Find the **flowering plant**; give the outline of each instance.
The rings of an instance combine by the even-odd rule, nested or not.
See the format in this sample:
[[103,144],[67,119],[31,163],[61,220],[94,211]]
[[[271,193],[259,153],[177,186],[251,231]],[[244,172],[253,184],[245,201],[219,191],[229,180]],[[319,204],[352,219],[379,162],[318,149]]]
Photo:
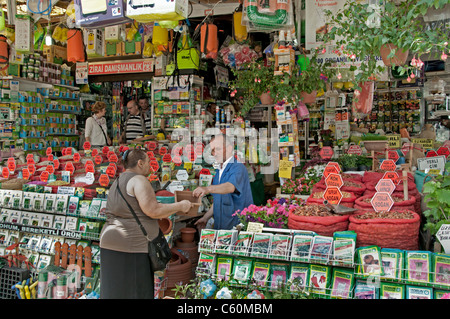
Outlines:
[[265,206],[258,206],[253,204],[241,210],[237,211],[233,214],[238,216],[242,224],[246,227],[250,221],[251,222],[263,223],[265,227],[276,228],[287,228],[289,211],[294,208],[304,204],[303,200],[291,197],[290,199],[282,198],[276,198],[272,200],[269,199]]
[[310,195],[313,186],[316,182],[314,180],[308,179],[304,177],[299,178],[286,180],[281,187],[281,193],[300,195]]

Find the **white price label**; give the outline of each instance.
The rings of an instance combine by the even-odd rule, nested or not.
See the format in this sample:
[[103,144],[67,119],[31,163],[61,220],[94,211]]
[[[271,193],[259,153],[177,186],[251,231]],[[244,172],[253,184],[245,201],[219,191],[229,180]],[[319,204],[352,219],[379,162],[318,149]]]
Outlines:
[[176,175],[177,180],[179,181],[183,181],[188,180],[189,176],[186,170],[179,170]]
[[438,232],[437,231],[436,236],[443,247],[446,254],[449,254],[450,252],[450,224],[443,224],[440,228]]

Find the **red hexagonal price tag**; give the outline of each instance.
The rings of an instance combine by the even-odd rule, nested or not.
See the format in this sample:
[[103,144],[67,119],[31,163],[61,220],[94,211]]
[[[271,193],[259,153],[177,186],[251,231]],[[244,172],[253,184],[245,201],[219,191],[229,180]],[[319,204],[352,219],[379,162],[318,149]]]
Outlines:
[[80,162],[81,157],[79,153],[78,152],[74,154],[73,157],[73,161],[76,163]]
[[112,162],[116,163],[118,162],[118,158],[116,154],[115,153],[109,157],[109,161]]
[[329,146],[325,146],[327,147],[324,147],[320,150],[319,155],[320,155],[322,159],[331,159],[334,153],[332,148]]
[[87,141],[85,143],[84,141],[83,148],[85,151],[91,149],[91,143]]
[[198,143],[195,144],[195,146],[194,150],[197,155],[200,156],[202,155],[204,150],[204,146],[203,144],[198,142]]
[[340,189],[343,185],[343,183],[344,183],[341,175],[333,173],[332,173],[328,175],[329,176],[325,179],[325,183],[327,187],[336,187]]
[[324,177],[327,178],[330,174],[335,173],[333,174],[338,174],[339,172],[335,166],[333,165],[328,165],[330,166],[326,166],[323,173]]
[[394,161],[392,160],[385,160],[381,163],[380,168],[381,170],[388,171],[395,171],[396,169],[396,165]]
[[54,166],[52,165],[47,165],[46,170],[48,172],[50,173],[48,174],[53,174],[55,170],[54,171]]
[[376,212],[386,211],[390,211],[394,203],[393,199],[392,198],[389,194],[390,193],[382,193],[376,192],[371,201],[372,206]]
[[98,149],[93,149],[91,155],[94,157],[98,155],[99,155],[99,153]]
[[167,147],[164,146],[159,149],[159,154],[162,156],[164,156],[168,151]]
[[385,173],[382,178],[383,179],[390,179],[395,184],[393,185],[398,185],[400,181],[400,179],[399,175],[395,172],[385,172]]
[[46,150],[46,155],[48,156],[52,154],[52,148],[50,147],[49,146]]
[[323,199],[327,200],[330,204],[338,205],[342,199],[343,196],[338,187],[327,187],[323,195]]
[[450,150],[449,148],[445,146],[442,146],[438,149],[437,154],[441,156],[445,156],[447,158],[450,154]]
[[94,157],[94,160],[95,164],[100,165],[102,163],[102,159],[103,160],[101,155],[98,155]]
[[110,165],[106,168],[106,171],[105,171],[108,176],[112,178],[113,177],[115,176],[116,172],[116,170],[114,166]]
[[90,172],[91,173],[95,173],[95,168],[93,164],[86,164],[85,167],[85,171],[86,173]]
[[42,173],[40,175],[40,181],[45,182],[47,182],[49,177],[49,172],[47,171],[42,171]]
[[393,160],[396,164],[397,162],[400,157],[397,152],[398,151],[393,150],[389,150],[388,153],[388,159]]
[[401,149],[402,154],[405,156],[409,153],[411,147],[411,143],[404,143]]
[[9,167],[3,167],[2,170],[2,177],[6,179],[9,178],[10,172],[8,168]]
[[157,172],[159,169],[159,165],[158,161],[154,160],[152,160],[151,162],[150,160],[150,165],[153,171],[153,172]]
[[60,163],[58,159],[54,159],[53,162],[53,163],[55,170],[58,170],[60,165]]
[[33,164],[28,164],[27,167],[31,175],[35,175],[34,174],[36,170],[35,165]]
[[16,168],[15,160],[13,158],[9,158],[7,162],[7,166],[10,172],[14,173]]
[[375,188],[377,192],[387,193],[391,195],[395,189],[396,186],[395,185],[392,179],[380,179],[376,185]]
[[110,180],[107,174],[101,174],[99,178],[99,183],[101,186],[106,187],[109,185]]
[[440,155],[436,152],[437,151],[432,150],[431,150],[426,153],[426,157],[435,157]]
[[341,168],[339,164],[340,163],[334,162],[328,162],[327,166],[332,166],[336,167],[336,168],[339,174],[341,172]]
[[72,175],[75,169],[73,163],[71,162],[67,162],[69,163],[66,163],[65,167],[65,171],[69,171],[71,175]]
[[168,163],[172,161],[172,158],[170,154],[168,153],[164,155],[162,159],[164,161],[162,162]]
[[23,179],[24,179],[28,180],[30,177],[30,170],[29,172],[28,168],[23,168],[22,171],[22,175]]
[[172,158],[172,162],[177,166],[180,166],[182,164],[182,160],[181,156],[177,155]]

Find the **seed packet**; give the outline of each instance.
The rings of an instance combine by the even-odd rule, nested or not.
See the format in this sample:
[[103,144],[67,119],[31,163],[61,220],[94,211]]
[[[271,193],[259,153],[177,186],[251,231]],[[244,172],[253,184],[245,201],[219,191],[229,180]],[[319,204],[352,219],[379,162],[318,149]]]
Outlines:
[[55,253],[55,245],[58,241],[61,245],[64,243],[65,238],[63,237],[56,236],[58,237],[53,237],[52,239],[52,243],[50,249],[50,253],[53,254]]
[[39,251],[45,253],[49,253],[51,246],[52,240],[50,236],[47,236],[43,235],[39,244]]
[[98,198],[94,198],[91,202],[87,215],[89,217],[96,218],[98,217],[102,201],[102,199]]
[[443,298],[445,294],[449,294],[450,292],[448,290],[444,290],[434,289],[434,294],[433,299],[443,299]]
[[67,209],[69,195],[57,195],[55,210],[55,213],[62,214],[64,214],[65,216]]
[[235,243],[234,244],[233,253],[234,255],[243,256],[247,256],[252,242],[253,237],[253,233],[249,232],[241,231],[239,233]]
[[47,212],[53,213],[56,209],[56,201],[57,195],[55,194],[45,194],[44,205],[44,211]]
[[214,247],[216,232],[216,230],[212,229],[203,229],[202,228],[199,242],[198,247],[199,252],[203,252],[210,253],[214,252]]
[[263,233],[255,233],[254,236],[252,248],[250,256],[253,257],[258,257],[267,258],[268,256],[269,251],[272,238],[273,234]]
[[228,280],[230,277],[232,269],[233,259],[232,257],[228,257],[222,256],[217,258],[216,277],[217,279],[222,280]]
[[311,248],[310,258],[311,262],[322,263],[327,263],[330,258],[330,256],[332,252],[333,238],[332,237],[322,236],[314,236]]
[[432,273],[434,274],[433,283],[439,287],[450,287],[450,255],[446,254],[438,253],[433,253],[433,269]]
[[2,208],[0,218],[0,222],[8,222],[10,213],[10,210],[8,209]]
[[80,199],[78,196],[70,196],[69,199],[67,211],[67,214],[72,215],[76,215]]
[[380,285],[380,299],[404,299],[405,297],[405,285],[395,283],[385,282],[381,282]]
[[356,280],[355,287],[354,299],[379,299],[379,289],[376,285],[372,285],[367,282],[367,280]]
[[9,216],[8,222],[11,223],[18,224],[20,222],[21,218],[22,212],[14,210],[11,210]]
[[72,231],[76,231],[78,226],[78,218],[76,217],[71,217],[69,215],[66,219],[65,230]]
[[222,253],[227,254],[231,253],[232,248],[237,238],[238,231],[236,230],[219,230],[217,231],[216,244],[216,253]]
[[309,281],[310,290],[312,294],[316,294],[319,296],[325,296],[328,294],[327,289],[329,288],[329,284],[331,277],[331,272],[332,266],[322,265],[310,264]]
[[101,200],[100,209],[98,214],[98,218],[105,219],[106,219],[106,213],[107,199],[103,199]]
[[407,282],[412,283],[418,282],[427,283],[431,283],[431,269],[432,253],[425,251],[405,251],[405,278]]
[[30,216],[31,220],[31,226],[37,226],[35,227],[39,226],[41,218],[41,215],[43,214],[37,213],[32,213],[31,218]]
[[354,257],[356,241],[356,233],[353,231],[343,231],[341,232],[335,232],[333,235],[333,251],[332,264],[336,266],[345,266],[352,267],[354,264]]
[[54,216],[49,214],[41,214],[41,216],[39,226],[42,227],[51,228],[53,226],[53,222]]
[[36,269],[39,270],[43,269],[50,265],[52,256],[41,254],[39,255],[39,259],[37,263]]
[[386,248],[382,248],[381,251],[382,265],[384,274],[380,279],[387,280],[401,280],[402,276],[401,275],[404,250]]
[[78,205],[78,212],[80,217],[88,217],[88,212],[90,207],[91,201],[92,200],[81,200]]
[[22,208],[25,210],[31,210],[32,208],[32,198],[34,194],[35,193],[29,192],[24,192],[23,195]]
[[32,209],[35,211],[44,211],[45,194],[39,194],[37,193],[33,195],[32,202],[31,201]]
[[364,276],[384,276],[383,268],[381,265],[381,252],[379,246],[367,246],[365,247],[361,247],[357,249],[358,273]]
[[196,272],[198,276],[206,276],[210,277],[213,273],[215,268],[216,256],[215,254],[210,254],[202,252],[201,252],[199,256]]
[[258,260],[254,262],[254,264],[252,274],[252,280],[254,280],[255,285],[259,287],[266,287],[267,283],[269,279],[270,271],[270,264],[271,263]]
[[286,284],[288,276],[289,276],[289,265],[286,263],[282,263],[272,262],[270,266],[270,289],[276,290]]
[[2,203],[2,207],[7,208],[11,208],[12,204],[12,199],[11,201],[12,195],[12,191],[10,190],[5,190],[4,194],[3,192]]
[[40,243],[41,237],[41,235],[32,235],[31,239],[29,241],[28,249],[32,250],[34,251],[38,249]]
[[235,258],[233,264],[232,280],[231,281],[232,283],[240,286],[242,285],[244,286],[248,284],[251,277],[253,262],[253,260],[249,258]]
[[[28,249],[28,245],[30,240],[31,240],[32,235],[28,234],[24,234],[20,239],[20,243],[22,243],[18,246],[23,249]],[[0,243],[1,245],[1,240]]]
[[406,285],[406,299],[433,299],[433,288],[429,287],[425,287],[417,286]]
[[353,269],[349,269],[336,267],[333,267],[332,273],[331,288],[331,299],[351,299],[352,297],[351,293],[352,293],[354,281],[354,273]]
[[280,234],[274,234],[271,242],[270,253],[269,251],[270,258],[276,259],[287,260],[289,256],[291,240],[291,236],[290,235]]
[[21,190],[11,191],[11,198],[10,203],[12,203],[12,206],[10,206],[14,209],[21,209],[22,205],[23,193]]
[[293,242],[291,252],[291,256],[290,260],[292,261],[303,262],[309,262],[310,256],[310,252],[313,239],[313,236],[309,235],[295,235],[293,239]]
[[309,286],[309,268],[310,268],[308,264],[295,263],[291,263],[290,274],[290,276],[288,282],[290,286],[289,285],[289,290],[293,292],[302,290]]

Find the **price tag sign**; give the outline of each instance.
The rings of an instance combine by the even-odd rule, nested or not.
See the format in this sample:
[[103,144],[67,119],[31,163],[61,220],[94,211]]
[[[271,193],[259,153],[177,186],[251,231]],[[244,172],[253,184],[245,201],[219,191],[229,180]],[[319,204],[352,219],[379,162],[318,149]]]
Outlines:
[[85,182],[90,185],[92,185],[93,184],[95,180],[94,173],[90,172],[87,172],[85,176]]
[[168,187],[168,189],[171,193],[175,193],[175,191],[182,191],[184,190],[184,186],[181,183],[181,181],[172,181]]
[[393,206],[394,202],[389,194],[390,193],[384,193],[376,192],[371,201],[372,206],[376,212],[386,211],[390,211],[391,207]]
[[395,189],[395,185],[392,179],[380,179],[376,185],[375,188],[377,192],[387,193],[391,195]]
[[397,152],[396,150],[389,150],[388,153],[388,159],[395,161],[394,162],[394,163],[398,163],[397,162],[400,157]]
[[27,167],[31,175],[35,175],[34,174],[36,170],[35,165],[33,164],[28,164]]
[[118,162],[118,158],[116,154],[114,153],[113,155],[109,157],[109,161],[112,162],[116,163]]
[[181,156],[177,155],[172,158],[173,163],[177,166],[180,166],[182,164],[182,160]]
[[167,154],[164,155],[162,159],[164,161],[162,162],[168,163],[172,161],[172,159],[171,155],[167,153]]
[[292,175],[292,168],[294,163],[292,161],[280,160],[279,163],[279,177],[282,178],[290,179]]
[[450,154],[450,149],[446,146],[442,146],[438,149],[437,153],[438,155],[445,156],[445,158],[449,158],[448,157]]
[[72,149],[73,148],[69,147],[65,149],[65,154],[63,155],[72,155]]
[[341,168],[339,164],[340,163],[334,162],[328,162],[327,166],[332,166],[336,167],[337,172],[339,173],[341,172]]
[[49,146],[46,150],[46,155],[49,156],[52,154],[52,148],[50,147]]
[[339,172],[335,166],[333,165],[329,165],[325,167],[323,174],[326,179],[330,174],[338,174]]
[[90,150],[91,148],[91,143],[87,141],[85,143],[84,141],[83,148],[85,151],[87,150]]
[[401,149],[402,154],[405,156],[409,153],[411,147],[411,143],[404,143]]
[[325,183],[327,187],[335,187],[340,189],[343,185],[343,183],[344,183],[341,175],[333,173],[332,173],[328,175],[329,176],[325,179]]
[[323,147],[320,151],[319,154],[320,155],[322,159],[331,159],[334,153],[333,149],[329,146],[325,146],[327,147]]
[[338,187],[327,187],[323,195],[323,198],[329,202],[331,204],[333,204],[338,205],[342,199],[343,196]]
[[388,171],[395,171],[396,169],[396,165],[394,161],[392,160],[385,160],[381,163],[380,168],[381,170]]
[[35,164],[35,161],[33,156],[29,157],[27,155],[27,159],[25,160],[27,160],[27,164]]
[[73,157],[73,161],[76,163],[80,162],[81,157],[79,153],[78,152],[74,154]]
[[347,154],[362,155],[363,151],[362,153],[362,148],[358,145],[351,145],[347,151]]
[[49,161],[53,161],[54,159],[54,158],[53,154],[52,154],[48,155],[47,161],[48,160]]
[[98,149],[93,149],[91,155],[94,157],[98,155],[99,155],[99,153]]
[[98,156],[95,156],[94,160],[95,164],[100,165],[102,162],[102,156],[100,155],[96,155]]
[[436,151],[432,150],[431,150],[426,153],[426,157],[435,157],[439,155]]
[[167,147],[164,146],[160,148],[159,153],[162,157],[163,156],[167,153],[168,150]]
[[211,173],[209,169],[204,168],[200,170],[199,175],[211,175]]
[[247,231],[249,232],[258,233],[262,233],[264,225],[263,223],[249,222],[247,226]]
[[436,236],[439,241],[443,247],[446,254],[450,254],[450,224],[442,224],[440,228],[436,234]]
[[86,164],[85,167],[85,172],[88,173],[88,172],[93,173],[95,172],[95,168],[93,164]]
[[152,142],[149,142],[148,146],[148,150],[150,151],[154,151],[155,150],[157,146],[156,142],[150,141]]
[[58,170],[60,165],[60,163],[58,159],[54,159],[53,162],[53,163],[55,170]]
[[50,173],[48,174],[53,174],[54,172],[54,166],[52,165],[47,165],[46,170],[48,172]]
[[147,151],[147,156],[150,158],[155,158],[154,152],[152,151]]
[[172,148],[172,152],[171,153],[172,157],[174,157],[178,155],[179,156],[183,155],[182,154],[182,147],[178,146],[176,146]]
[[156,174],[151,174],[148,179],[150,182],[157,181],[159,181],[158,175]]
[[28,168],[23,168],[22,171],[22,177],[27,180],[30,178],[30,170],[29,172]]
[[400,181],[400,179],[399,175],[395,172],[387,172],[383,175],[382,179],[390,179],[395,184],[393,185],[398,185]]
[[69,171],[71,175],[72,175],[75,169],[73,163],[71,162],[67,162],[65,166],[65,171]]
[[194,150],[197,155],[201,156],[203,153],[204,149],[204,145],[201,143],[197,142],[195,145]]
[[188,180],[189,176],[187,171],[185,170],[179,170],[176,175],[177,180],[182,181]]
[[437,157],[422,158],[418,158],[417,161],[417,169],[421,171],[427,171],[433,169],[439,170],[443,172],[445,168],[446,158],[445,156],[435,156]]
[[40,181],[45,182],[47,182],[50,174],[49,173],[48,171],[42,171],[42,173],[40,175]]
[[2,170],[2,177],[6,179],[9,178],[10,172],[8,168],[9,167],[3,167]]
[[109,185],[110,180],[107,174],[101,174],[99,178],[99,183],[101,186],[106,187]]
[[13,158],[9,158],[7,162],[7,166],[10,172],[13,173],[15,172],[16,167],[15,160]]
[[109,165],[106,169],[105,173],[110,177],[111,177],[111,178],[115,176],[116,172],[116,170],[113,166]]
[[158,161],[154,160],[152,160],[151,162],[150,160],[150,165],[153,171],[153,172],[157,172],[159,169],[159,165]]
[[104,146],[102,149],[102,153],[104,154],[108,154],[108,153],[110,150],[108,146]]

